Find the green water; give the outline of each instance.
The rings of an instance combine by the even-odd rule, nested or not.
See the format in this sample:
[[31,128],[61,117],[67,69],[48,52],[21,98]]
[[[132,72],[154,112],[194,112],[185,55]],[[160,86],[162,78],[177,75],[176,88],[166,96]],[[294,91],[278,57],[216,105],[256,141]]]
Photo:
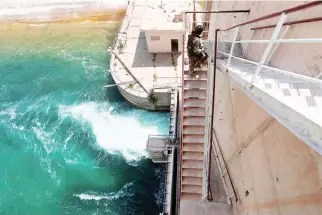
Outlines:
[[63,31],[59,28],[50,32],[30,29],[20,32],[2,33],[0,37],[0,180],[0,215],[24,214],[28,215],[90,214],[143,214],[152,215],[161,213],[164,167],[153,164],[146,156],[145,145],[149,134],[162,134],[167,132],[168,120],[168,113],[153,113],[137,109],[126,103],[116,89],[105,90],[102,86],[112,82],[109,72],[109,58],[105,49],[110,45],[117,25],[113,24],[91,26],[85,33],[78,28],[74,30]]

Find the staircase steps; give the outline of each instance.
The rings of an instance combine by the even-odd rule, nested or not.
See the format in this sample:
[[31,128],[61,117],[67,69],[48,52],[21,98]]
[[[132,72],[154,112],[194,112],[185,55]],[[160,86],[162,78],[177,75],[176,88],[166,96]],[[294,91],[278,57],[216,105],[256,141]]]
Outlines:
[[203,161],[203,156],[205,155],[201,152],[197,152],[185,151],[183,153],[182,159],[184,160],[182,161],[187,160],[196,160]]
[[205,117],[200,116],[198,117],[185,116],[184,112],[183,115],[184,113],[183,125],[191,125],[204,126],[205,124]]
[[182,184],[186,185],[185,184],[189,185],[190,184],[194,184],[202,186],[202,178],[200,177],[190,177],[188,176],[184,178],[182,182]]
[[194,135],[188,134],[190,135],[183,135],[183,142],[186,143],[204,143],[204,136],[203,134],[199,135],[201,134],[192,134]]
[[200,108],[204,108],[206,107],[206,103],[205,99],[190,98],[186,98],[188,99],[185,99],[184,107],[187,108],[187,107],[194,108],[198,107]]
[[189,144],[185,144],[181,147],[183,147],[182,151],[185,152],[183,151],[198,152],[202,152],[204,151],[204,147],[203,143],[187,143]]
[[200,199],[202,199],[202,195],[200,194],[191,193],[187,193],[183,192],[180,198],[182,200],[187,200],[192,201]]
[[184,76],[185,80],[207,80],[207,72],[205,71],[195,72],[195,75],[191,76],[190,77],[189,72],[186,72],[186,70]]
[[[192,75],[189,74],[189,65],[184,65],[183,86],[183,106],[182,113],[183,117],[182,132],[182,140],[181,149],[182,153],[181,162],[181,200],[201,201],[203,188],[204,164],[205,133],[206,106],[208,75],[208,64],[205,64],[200,68],[195,69]],[[186,57],[183,62],[190,62]]]
[[185,184],[181,187],[183,188],[182,191],[187,193],[191,193],[202,194],[202,185],[185,185]]
[[186,80],[184,83],[184,88],[187,89],[206,89],[207,87],[207,80]]
[[199,108],[201,107],[185,107],[184,110],[184,116],[205,116],[206,114],[206,109],[203,107]]
[[194,160],[183,160],[182,163],[182,167],[185,168],[189,168],[202,169],[203,167],[203,161],[192,159]]
[[187,126],[187,125],[183,127],[183,134],[204,134],[205,132],[205,127],[204,125],[198,126],[197,125],[189,126]]
[[203,176],[203,171],[200,169],[194,169],[186,168],[182,168],[182,175],[184,179],[186,177],[184,176],[193,177],[198,177],[202,178]]
[[191,89],[188,88],[184,89],[184,99],[189,98],[202,99],[206,100],[206,89]]
[[[208,67],[205,63],[201,68],[196,68],[195,71],[203,71],[207,72],[208,71]],[[189,72],[189,65],[184,65],[184,70],[185,74],[187,72]],[[187,58],[184,59],[188,59],[188,63],[189,61],[189,59]]]

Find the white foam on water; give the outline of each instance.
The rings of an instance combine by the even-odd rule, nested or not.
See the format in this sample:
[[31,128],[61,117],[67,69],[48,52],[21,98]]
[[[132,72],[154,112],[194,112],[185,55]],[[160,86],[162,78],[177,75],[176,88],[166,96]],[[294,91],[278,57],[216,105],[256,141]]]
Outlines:
[[10,116],[10,119],[8,120],[13,120],[16,116],[16,112],[15,108],[9,108],[9,109],[2,111],[0,111],[0,117],[2,115],[6,115]]
[[45,149],[48,155],[50,153],[54,150],[54,145],[55,141],[51,136],[50,134],[42,130],[42,128],[38,125],[40,127],[32,127],[32,129],[36,135],[37,139],[41,141],[42,142]]
[[131,182],[126,184],[117,192],[113,192],[105,194],[98,194],[94,192],[90,192],[78,194],[74,194],[72,195],[79,198],[82,200],[87,201],[92,200],[99,201],[104,199],[108,200],[112,200],[117,199],[124,196],[128,196],[132,195],[131,192],[126,191],[132,186],[133,186],[133,182]]
[[136,161],[143,157],[148,155],[146,151],[146,144],[149,134],[158,134],[158,130],[156,126],[145,127],[133,116],[127,116],[113,115],[112,112],[113,108],[108,108],[107,104],[99,103],[90,102],[82,104],[69,106],[59,106],[59,113],[61,117],[70,117],[82,123],[88,123],[92,128],[92,130],[96,138],[97,145],[111,153],[121,152],[124,157],[127,161]]
[[97,201],[103,199],[108,199],[108,197],[106,196],[101,196],[86,194],[74,194],[74,196],[78,197],[82,200],[95,200]]

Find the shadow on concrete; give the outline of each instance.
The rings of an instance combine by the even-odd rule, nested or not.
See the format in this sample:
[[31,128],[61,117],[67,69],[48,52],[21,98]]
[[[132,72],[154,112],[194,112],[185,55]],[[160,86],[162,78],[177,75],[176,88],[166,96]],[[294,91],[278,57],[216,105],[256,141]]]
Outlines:
[[155,54],[149,53],[146,39],[145,34],[144,32],[140,32],[139,37],[135,51],[132,67],[170,67],[174,65],[179,63],[178,60],[179,54],[163,53],[159,53]]
[[154,67],[153,58],[153,54],[151,54],[148,52],[148,48],[147,43],[145,38],[145,34],[144,32],[140,32],[139,37],[135,51],[132,67]]

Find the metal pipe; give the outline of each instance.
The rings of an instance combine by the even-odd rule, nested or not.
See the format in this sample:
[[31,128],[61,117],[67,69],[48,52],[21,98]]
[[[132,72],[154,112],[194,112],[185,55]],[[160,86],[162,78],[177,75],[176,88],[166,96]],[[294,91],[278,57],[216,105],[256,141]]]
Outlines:
[[[275,45],[275,46],[271,52],[271,54],[267,58],[264,64],[268,64],[273,56],[274,56],[275,52],[276,51],[280,44],[280,43],[277,42]],[[290,26],[287,26],[284,30],[281,36],[280,35],[280,39],[283,39],[286,34],[288,31]]]
[[207,14],[212,13],[249,13],[250,11],[250,9],[246,9],[244,10],[231,10],[215,11],[187,11],[184,13],[203,13]]
[[[212,148],[213,136],[211,130],[212,132],[213,126],[214,109],[215,99],[215,94],[216,76],[216,68],[217,50],[217,40],[219,29],[216,29],[215,34],[214,54],[214,67],[213,86],[213,90],[212,88],[213,94],[212,102],[211,117],[211,121],[210,134],[211,132],[210,139],[210,152],[209,154],[211,155]],[[208,190],[210,186],[210,179],[211,161],[211,156],[208,157],[210,157],[209,161],[208,170]]]
[[[184,31],[182,43],[183,47],[181,48],[183,49],[182,56],[182,78],[181,98],[181,104],[180,125],[180,133],[181,131],[180,139],[181,137],[180,144],[180,156],[179,169],[180,167],[179,176],[179,183],[178,190],[179,190],[178,194],[179,196],[177,204],[178,206],[180,205],[181,193],[181,189],[182,183],[181,179],[182,175],[182,170],[181,165],[182,167],[183,146],[183,115],[184,103],[183,105],[184,97],[184,59],[185,41],[186,32]],[[184,25],[186,20],[186,15],[184,13]],[[178,207],[178,211],[179,209],[181,207]],[[179,210],[178,213],[179,215]]]
[[[244,54],[243,53],[243,57],[244,59],[246,55],[248,50],[249,46],[250,43],[247,43]],[[251,41],[253,37],[255,31],[253,30],[252,29],[251,35],[249,40]]]
[[129,81],[125,82],[121,82],[121,83],[106,85],[102,87],[107,88],[117,86],[128,84],[133,83],[137,83],[134,81]]
[[[322,43],[322,38],[300,38],[298,39],[279,39],[275,40],[275,42],[282,43]],[[237,43],[268,43],[271,41],[269,40],[241,40],[239,41],[235,41],[236,44]],[[224,40],[219,41],[217,42],[229,43],[233,43],[234,41]]]
[[277,12],[264,16],[258,18],[245,22],[235,25],[226,29],[220,30],[223,31],[227,31],[232,29],[236,27],[242,26],[257,22],[265,20],[276,17],[282,14],[283,13],[287,14],[291,13],[304,9],[312,7],[317,5],[322,4],[322,1],[315,1],[311,2],[303,4],[287,9]]
[[[227,202],[230,206],[232,204],[230,198],[228,196],[228,192],[227,185],[225,180],[223,170],[222,172],[220,161],[218,155],[217,149],[216,149],[215,145],[213,145],[213,148],[215,155],[216,162],[220,173],[222,177],[221,178],[223,182],[224,189],[227,196]],[[214,144],[214,140],[212,143],[213,144]],[[212,133],[211,131],[211,135],[213,135]],[[225,171],[226,172],[227,172],[226,168]],[[218,141],[217,144],[218,146]]]
[[[222,150],[219,143],[215,130],[212,127],[212,132],[215,137],[216,141],[218,144],[218,148],[220,153],[223,160],[224,165],[226,170],[227,170],[227,174],[230,182],[231,183],[233,192],[236,199],[236,203],[238,200],[238,198],[237,193],[234,186],[233,185],[233,181],[232,181],[230,173],[225,160],[223,156]],[[229,198],[231,198],[230,196]]]
[[250,87],[254,86],[253,85],[253,83],[259,74],[262,68],[262,65],[265,63],[269,53],[274,44],[275,43],[281,29],[283,24],[287,17],[288,16],[284,13],[282,13],[279,20],[277,25],[271,37],[270,41],[267,45],[259,63],[256,69],[255,74],[254,74],[252,79],[250,83]]
[[[217,40],[219,29],[216,29],[215,34],[214,54],[214,73],[213,90],[212,88],[213,94],[212,102],[211,117],[211,127],[209,128],[213,129],[213,118],[214,110],[215,92],[216,73],[216,68],[217,50]],[[212,195],[210,185],[210,180],[211,162],[211,158],[212,144],[213,138],[211,134],[210,136],[210,145],[209,156],[208,175],[208,186],[207,184],[208,191],[208,195],[207,197],[209,201],[210,197],[212,200]],[[233,11],[217,11],[207,12],[210,13],[248,13],[251,11],[249,10],[235,10]]]
[[208,173],[208,181],[207,188],[208,190],[207,195],[207,199],[210,201],[214,200],[213,199],[211,188],[210,183],[211,176],[210,178],[211,166],[211,159],[212,145],[210,141],[209,152],[208,160],[209,158]]
[[[322,17],[317,17],[313,18],[305,19],[294,21],[285,22],[283,25],[284,26],[289,25],[300,24],[313,22],[322,21]],[[258,30],[270,28],[276,27],[276,25],[265,25],[267,26],[263,26],[251,28],[251,30]]]
[[231,45],[230,53],[227,63],[226,67],[229,67],[230,66],[231,58],[232,53],[233,55],[233,51],[235,44],[235,43],[237,39],[239,31],[239,27],[237,27],[235,31],[234,38],[234,39]]
[[[314,82],[312,83],[317,84],[321,85],[322,84],[322,80],[318,79],[315,77],[311,77],[303,75],[298,74],[293,72],[291,72],[277,68],[271,67],[266,65],[262,65],[263,68],[274,71],[281,73],[281,74],[291,76],[295,78],[300,78],[305,80],[309,82]],[[234,58],[238,60],[246,62],[250,64],[257,65],[260,63],[252,61],[246,59],[234,56],[231,57]],[[228,54],[224,52],[218,51],[218,52],[228,56],[230,54]],[[226,69],[228,69],[227,67]],[[319,75],[318,77],[320,77]],[[322,75],[321,76],[322,78]]]
[[149,93],[148,91],[142,84],[134,75],[125,64],[120,58],[116,52],[115,52],[110,48],[109,47],[108,52],[109,52],[113,54],[119,61],[125,69],[130,76],[134,79],[147,94]]

